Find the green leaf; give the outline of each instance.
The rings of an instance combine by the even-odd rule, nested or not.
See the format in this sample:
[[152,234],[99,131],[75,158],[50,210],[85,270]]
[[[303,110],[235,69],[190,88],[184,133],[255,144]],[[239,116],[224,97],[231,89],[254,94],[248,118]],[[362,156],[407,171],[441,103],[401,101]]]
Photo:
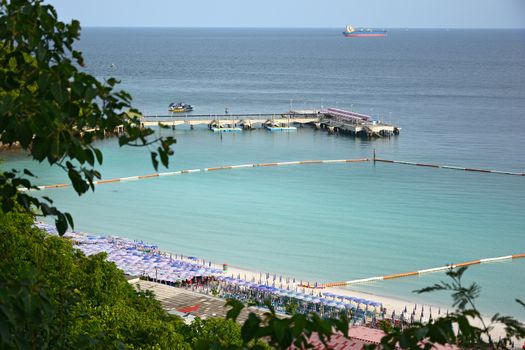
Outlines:
[[244,306],[244,304],[237,300],[233,299],[228,299],[225,305],[227,307],[231,307],[230,311],[229,309],[226,315],[226,319],[230,319],[234,321],[236,320]]
[[89,165],[93,166],[95,161],[94,153],[89,149],[84,149],[85,158]]
[[95,148],[93,150],[95,154],[97,161],[101,166],[103,162],[103,155],[102,153],[99,149]]
[[158,149],[158,153],[160,157],[162,163],[164,167],[168,167],[169,160],[168,155],[160,146]]
[[72,229],[74,229],[74,224],[73,219],[71,215],[71,214],[66,212],[65,214],[64,212],[64,216],[66,217],[67,222],[71,228]]
[[[241,335],[244,342],[245,343],[247,343],[256,337],[258,328],[260,327],[261,321],[259,317],[253,313],[249,313],[247,320],[244,323],[241,329]],[[233,319],[236,319],[237,315],[236,317]]]
[[24,169],[24,174],[29,176],[34,177],[33,173],[28,170],[29,169]]
[[159,162],[158,163],[157,156],[158,156],[157,153],[153,152],[150,152],[151,156],[151,160],[154,168],[157,172],[158,168]]
[[67,222],[67,220],[64,214],[60,213],[59,213],[56,220],[55,221],[56,228],[60,236],[61,235],[62,236],[66,231],[68,227]]

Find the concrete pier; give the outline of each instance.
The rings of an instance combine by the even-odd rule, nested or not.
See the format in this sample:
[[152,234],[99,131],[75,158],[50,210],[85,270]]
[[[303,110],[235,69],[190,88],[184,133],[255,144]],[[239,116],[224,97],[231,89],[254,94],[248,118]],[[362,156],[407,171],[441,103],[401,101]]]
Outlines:
[[211,114],[207,115],[197,114],[177,114],[158,116],[147,116],[143,118],[143,126],[153,126],[159,123],[175,128],[181,125],[189,125],[192,130],[197,125],[203,125],[209,128],[229,128],[240,127],[247,130],[259,127],[274,126],[280,127],[289,126],[300,126],[309,125],[319,129],[323,129],[333,134],[337,133],[370,138],[375,137],[389,137],[400,133],[401,127],[374,120],[369,116],[350,111],[329,108],[325,110],[294,110],[282,113],[220,114]]

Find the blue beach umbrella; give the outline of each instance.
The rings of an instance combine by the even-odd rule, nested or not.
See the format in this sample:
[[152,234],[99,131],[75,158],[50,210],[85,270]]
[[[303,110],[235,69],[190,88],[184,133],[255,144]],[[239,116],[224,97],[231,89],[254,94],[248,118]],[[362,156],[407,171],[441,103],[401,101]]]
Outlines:
[[336,307],[340,308],[341,309],[342,309],[346,307],[346,304],[342,302],[336,302]]

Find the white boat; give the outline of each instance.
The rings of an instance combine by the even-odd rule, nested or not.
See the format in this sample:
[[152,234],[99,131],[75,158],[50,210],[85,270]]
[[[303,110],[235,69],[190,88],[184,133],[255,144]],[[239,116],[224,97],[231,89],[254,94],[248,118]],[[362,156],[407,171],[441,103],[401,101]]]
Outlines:
[[284,126],[286,127],[276,126],[269,126],[265,127],[270,131],[273,132],[292,132],[297,131],[297,129],[296,127]]
[[274,122],[272,118],[272,123],[266,126],[267,130],[271,131],[272,132],[292,132],[297,131],[297,128],[292,126],[290,126],[290,118],[288,115],[288,121],[286,126],[284,126]]
[[242,128],[236,127],[224,127],[216,128],[218,127],[213,127],[210,129],[214,132],[229,132],[227,133],[234,132],[242,132]]

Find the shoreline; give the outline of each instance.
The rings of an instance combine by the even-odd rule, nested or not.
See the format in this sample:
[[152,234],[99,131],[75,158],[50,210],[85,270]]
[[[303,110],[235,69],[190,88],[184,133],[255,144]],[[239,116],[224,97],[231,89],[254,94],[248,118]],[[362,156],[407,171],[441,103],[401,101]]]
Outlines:
[[[447,308],[443,305],[414,303],[413,301],[401,298],[381,295],[359,291],[346,287],[339,287],[309,288],[305,288],[299,287],[299,289],[303,289],[308,293],[313,292],[315,294],[321,293],[325,294],[326,292],[344,296],[348,296],[372,300],[381,303],[387,310],[387,315],[391,315],[394,310],[396,315],[400,315],[406,308],[408,312],[412,311],[417,304],[416,315],[418,321],[421,314],[421,306],[423,306],[423,319],[428,320],[431,313],[434,320],[438,310],[441,310],[441,314],[446,313]],[[252,280],[252,279],[259,280],[260,275],[264,275],[263,273],[247,269],[241,267],[228,265],[228,271],[224,274],[236,276],[240,275],[243,279]],[[283,282],[284,287],[296,287],[291,284]],[[306,280],[304,283],[308,283]]]
[[[427,304],[417,304],[410,300],[388,296],[379,295],[355,290],[349,288],[335,287],[326,287],[321,289],[312,289],[314,293],[325,292],[333,293],[338,295],[358,297],[380,302],[389,312],[388,317],[394,310],[396,315],[402,314],[406,307],[408,311],[412,310],[412,307],[417,306],[416,313],[418,316],[417,320],[419,321],[419,316],[423,306],[423,322],[428,322],[431,313],[434,320],[440,316],[446,315],[448,310],[454,311],[451,306],[449,307],[443,305]],[[264,275],[264,273],[242,268],[237,266],[228,265],[228,270],[224,275],[240,275],[242,279],[246,274],[246,280],[254,279],[258,280],[259,276]],[[498,324],[492,329],[491,334],[494,338],[502,337],[506,334],[503,324]],[[482,313],[481,315],[485,324],[489,325],[491,322],[491,316]],[[483,324],[480,320],[476,319],[470,322],[477,327],[483,328]],[[436,313],[436,309],[441,311],[440,315]],[[522,324],[525,321],[518,319]],[[218,264],[212,264],[219,267]]]
[[[208,269],[208,272],[216,271],[210,274],[204,276],[217,276],[217,281],[226,281],[231,276],[245,281],[268,286],[272,285],[282,291],[287,290],[309,295],[313,298],[323,298],[334,303],[344,297],[361,298],[366,300],[357,301],[359,307],[360,302],[368,310],[369,306],[374,309],[374,313],[378,313],[376,306],[379,306],[379,313],[386,319],[399,319],[412,322],[424,322],[444,316],[448,310],[444,305],[417,304],[410,300],[353,290],[346,287],[339,287],[307,288],[305,284],[289,277],[273,275],[226,264],[222,264],[203,259],[199,259],[193,256],[183,256],[159,249],[160,246],[132,240],[118,236],[97,236],[81,232],[75,231],[66,233],[65,237],[73,241],[73,246],[88,255],[112,251],[94,248],[98,243],[87,242],[92,238],[96,241],[115,242],[118,247],[117,251],[128,250],[124,244],[146,247],[153,247],[151,252],[140,251],[142,254],[151,257],[156,256],[171,260],[175,256],[173,262],[179,261],[185,264],[191,264],[200,269]],[[131,276],[148,275],[153,279],[151,266],[144,266],[134,274],[130,274],[108,256],[108,261],[115,263],[120,270],[127,275]],[[166,284],[159,282],[169,276],[160,268],[155,267],[153,276],[158,284]],[[57,235],[54,227],[40,221],[37,226],[52,235]],[[505,332],[502,325],[495,326],[491,333],[493,337],[503,336]],[[490,317],[485,314],[481,314],[486,325],[490,324]],[[476,320],[472,323],[478,327],[482,327],[481,321]],[[223,265],[227,265],[227,271],[223,271]],[[159,279],[157,279],[157,268],[159,273]],[[87,244],[82,245],[82,240]],[[518,319],[519,323],[524,321]]]

